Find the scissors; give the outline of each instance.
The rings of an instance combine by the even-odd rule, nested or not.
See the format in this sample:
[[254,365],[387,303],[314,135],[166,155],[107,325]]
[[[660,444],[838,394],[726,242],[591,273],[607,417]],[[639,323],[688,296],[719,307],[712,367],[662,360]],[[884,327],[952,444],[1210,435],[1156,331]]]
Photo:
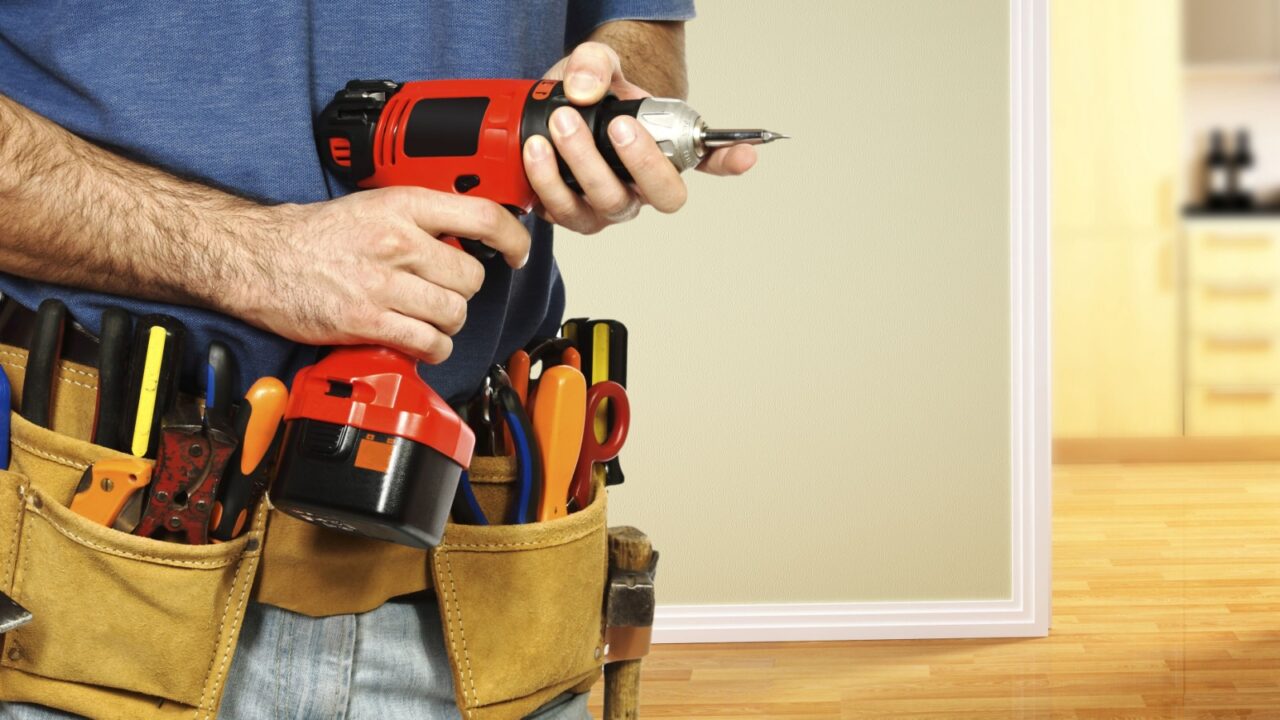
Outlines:
[[[591,502],[593,467],[595,463],[604,463],[617,457],[627,437],[630,420],[630,407],[625,389],[615,381],[604,381],[592,385],[588,391],[587,398],[582,447],[570,491],[570,499],[574,510],[584,509]],[[595,419],[597,411],[606,400],[610,402],[614,422],[604,440],[598,440],[595,431]]]
[[[627,356],[628,334],[626,326],[619,321],[606,319],[591,319],[583,317],[568,320],[561,326],[561,335],[572,340],[582,353],[580,368],[591,384],[610,380],[617,382],[625,388],[627,384]],[[625,478],[618,458],[614,458],[605,464],[606,485],[612,486],[623,483]],[[604,438],[612,421],[611,412],[606,403],[596,415],[596,439]]]
[[[497,413],[510,432],[512,439],[512,449],[516,459],[517,498],[508,520],[512,525],[534,522],[541,492],[542,470],[540,451],[535,441],[531,422],[505,370],[498,364],[489,369],[487,392],[495,403]],[[475,497],[468,473],[463,470],[453,508],[456,520],[467,524],[486,525],[490,523]]]

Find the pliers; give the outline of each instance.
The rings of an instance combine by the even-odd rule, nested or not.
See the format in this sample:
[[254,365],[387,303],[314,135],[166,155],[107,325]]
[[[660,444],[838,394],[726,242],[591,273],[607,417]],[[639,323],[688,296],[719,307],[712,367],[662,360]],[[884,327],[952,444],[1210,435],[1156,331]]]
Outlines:
[[144,537],[177,536],[189,544],[198,545],[207,544],[209,540],[209,526],[220,480],[238,443],[232,431],[218,415],[202,414],[193,403],[180,402],[166,417],[161,429],[158,454],[149,496],[135,534]]
[[[542,462],[539,448],[534,439],[531,422],[504,368],[500,365],[493,365],[487,375],[480,401],[489,411],[489,421],[499,416],[510,432],[516,464],[517,499],[511,511],[510,525],[534,522],[542,481]],[[489,521],[476,499],[467,471],[463,470],[453,506],[454,519],[465,524],[488,525]]]

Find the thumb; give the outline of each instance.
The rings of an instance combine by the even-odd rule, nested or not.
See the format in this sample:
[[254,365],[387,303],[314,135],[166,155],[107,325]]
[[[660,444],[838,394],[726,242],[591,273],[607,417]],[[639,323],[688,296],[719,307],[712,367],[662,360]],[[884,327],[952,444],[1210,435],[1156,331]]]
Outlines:
[[578,46],[564,61],[563,74],[565,94],[574,105],[587,105],[600,101],[606,93],[618,86],[625,90],[634,87],[624,78],[619,57],[613,48],[605,44],[597,42],[587,42]]

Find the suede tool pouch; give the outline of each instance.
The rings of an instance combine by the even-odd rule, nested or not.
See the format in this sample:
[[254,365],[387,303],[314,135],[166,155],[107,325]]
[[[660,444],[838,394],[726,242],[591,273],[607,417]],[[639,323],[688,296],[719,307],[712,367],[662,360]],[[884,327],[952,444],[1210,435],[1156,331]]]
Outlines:
[[[599,483],[592,504],[580,511],[552,521],[517,525],[447,525],[442,543],[431,552],[431,563],[459,709],[466,720],[492,720],[523,717],[565,690],[585,691],[598,676],[603,656],[602,610],[608,570],[606,515],[607,496]],[[479,503],[492,520],[505,518],[514,492],[514,467],[511,458],[474,458],[469,474]]]
[[265,502],[258,508],[249,531],[228,543],[194,546],[134,536],[95,523],[67,509],[83,470],[96,460],[122,456],[111,450],[33,425],[15,414],[12,418],[12,472],[0,472],[0,587],[33,613],[33,621],[5,635],[0,662],[0,700],[38,703],[96,718],[214,718],[255,574],[266,518]]

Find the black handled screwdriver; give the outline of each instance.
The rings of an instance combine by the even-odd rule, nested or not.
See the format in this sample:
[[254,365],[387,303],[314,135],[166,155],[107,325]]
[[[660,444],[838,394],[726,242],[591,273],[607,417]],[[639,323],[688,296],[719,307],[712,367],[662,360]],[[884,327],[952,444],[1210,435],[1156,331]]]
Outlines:
[[103,311],[99,336],[98,365],[99,393],[97,414],[93,436],[94,443],[118,450],[127,451],[128,445],[125,439],[125,419],[132,323],[129,314],[120,307],[110,307]]
[[57,299],[50,298],[43,301],[39,306],[26,364],[20,413],[26,419],[42,428],[50,425],[54,379],[60,357],[67,312],[65,305]]
[[210,536],[217,541],[226,541],[237,537],[245,528],[252,507],[265,489],[267,473],[271,468],[278,453],[283,434],[280,430],[288,395],[287,389],[281,381],[272,377],[264,377],[255,382],[246,394],[237,411],[234,423],[234,432],[239,444],[224,473],[211,519]]

